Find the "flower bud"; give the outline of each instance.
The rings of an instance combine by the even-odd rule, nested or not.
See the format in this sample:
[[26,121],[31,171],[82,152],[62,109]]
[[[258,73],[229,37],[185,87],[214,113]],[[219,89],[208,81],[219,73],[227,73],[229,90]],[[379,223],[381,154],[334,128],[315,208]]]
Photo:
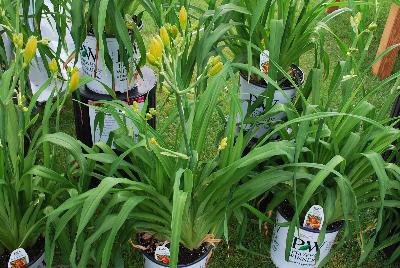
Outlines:
[[14,33],[12,36],[12,40],[16,48],[22,48],[23,46],[23,35],[20,33]]
[[179,31],[178,27],[176,25],[172,25],[171,29],[171,33],[174,39],[175,37],[176,39],[177,34],[178,36]]
[[168,49],[170,48],[170,38],[167,30],[165,26],[161,27],[160,32],[160,37],[165,47]]
[[24,62],[25,64],[29,64],[34,57],[36,53],[37,47],[37,39],[35,36],[31,36],[28,40],[26,45],[25,48],[23,56],[24,58]]
[[158,35],[158,37],[154,37],[151,41],[149,49],[149,53],[157,60],[159,60],[162,58],[163,48],[163,44],[161,39]]
[[218,150],[220,151],[224,150],[227,146],[228,145],[227,141],[228,143],[228,138],[226,137],[224,137],[221,141],[219,145]]
[[149,113],[146,113],[145,119],[147,120],[151,120],[153,117],[153,115]]
[[157,145],[158,144],[156,139],[153,137],[150,139],[150,144],[155,145]]
[[152,54],[148,53],[146,54],[147,62],[150,64],[157,67],[159,66],[159,62],[157,60]]
[[368,30],[371,32],[374,32],[377,28],[378,27],[376,23],[372,23],[368,26]]
[[152,116],[156,116],[157,114],[157,113],[156,109],[152,108],[151,109],[150,107],[149,112]]
[[208,76],[212,77],[213,76],[217,74],[221,71],[223,67],[223,63],[221,62],[219,62],[211,68],[208,72]]
[[208,65],[213,66],[214,66],[220,62],[221,62],[221,57],[219,56],[214,56],[210,57],[210,58],[208,62]]
[[50,40],[46,38],[44,40],[43,38],[40,42],[44,45],[47,46],[50,42]]
[[69,92],[72,93],[78,88],[80,80],[80,75],[78,70],[76,67],[72,70],[68,88]]
[[188,16],[188,14],[185,7],[183,6],[182,6],[179,13],[179,19],[180,25],[182,30],[186,30],[187,26]]
[[49,69],[52,74],[56,74],[58,71],[58,65],[56,59],[53,58],[49,63],[48,65]]
[[134,101],[132,105],[134,112],[138,113],[139,111],[139,103],[135,101]]

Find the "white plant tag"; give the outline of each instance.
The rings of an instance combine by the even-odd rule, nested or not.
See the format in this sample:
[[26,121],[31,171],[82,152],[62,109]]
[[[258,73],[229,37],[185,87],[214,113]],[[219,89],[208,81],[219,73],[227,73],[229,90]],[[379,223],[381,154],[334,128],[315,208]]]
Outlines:
[[260,55],[260,69],[263,73],[268,74],[269,70],[269,52],[268,50],[264,50]]
[[309,210],[306,215],[303,223],[303,227],[313,230],[321,230],[322,227],[324,222],[324,214],[323,209],[321,206],[317,205],[313,205]]
[[10,258],[8,264],[8,268],[23,268],[27,266],[29,262],[29,258],[27,253],[26,252],[23,248],[18,248],[11,253]]
[[170,249],[165,246],[157,246],[155,252],[155,259],[162,262],[162,263],[169,264],[170,258]]

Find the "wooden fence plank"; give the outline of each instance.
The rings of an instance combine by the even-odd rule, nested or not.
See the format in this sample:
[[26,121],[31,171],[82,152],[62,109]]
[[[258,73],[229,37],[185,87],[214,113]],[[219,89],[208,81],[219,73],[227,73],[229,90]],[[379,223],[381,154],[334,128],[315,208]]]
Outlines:
[[[381,40],[379,48],[377,52],[377,56],[381,54],[384,50],[393,45],[400,43],[400,7],[393,3],[386,23],[386,24]],[[375,64],[373,67],[373,73],[380,78],[384,79],[391,75],[398,55],[399,49],[395,49],[389,53]]]

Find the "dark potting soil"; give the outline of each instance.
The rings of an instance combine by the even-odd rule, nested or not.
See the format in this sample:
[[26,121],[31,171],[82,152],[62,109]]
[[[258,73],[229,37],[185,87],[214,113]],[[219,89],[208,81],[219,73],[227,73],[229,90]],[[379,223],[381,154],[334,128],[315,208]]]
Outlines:
[[[23,249],[27,252],[30,262],[34,262],[43,254],[45,245],[45,240],[43,237],[39,237],[39,238],[36,243],[32,248],[25,248]],[[8,263],[10,256],[11,252],[10,252],[6,250],[0,257],[0,267],[8,267]]]
[[[303,76],[302,72],[297,66],[293,65],[292,65],[289,70],[289,74],[294,82],[299,86],[301,85]],[[265,87],[267,86],[267,82],[266,82],[262,79],[251,76],[251,82],[259,86],[263,86]],[[293,88],[293,84],[287,79],[285,79],[279,83],[280,87],[284,90],[289,88]],[[245,72],[241,72],[242,77],[246,79],[247,81],[247,75]]]
[[[279,207],[279,211],[286,219],[290,221],[292,220],[295,213],[294,209],[293,208],[289,202],[285,200]],[[331,231],[338,230],[338,228],[342,226],[343,223],[339,221],[340,222],[335,222],[327,226],[327,231]],[[302,223],[304,221],[305,215],[302,215],[300,218],[300,223]]]
[[[209,249],[207,245],[203,244],[199,248],[192,250],[188,249],[182,245],[180,245],[179,250],[179,254],[178,265],[186,265],[194,263],[203,257],[207,253]],[[139,244],[144,247],[149,248],[144,252],[150,255],[154,258],[154,254],[157,246],[160,246],[164,244],[164,241],[160,241],[149,235],[144,233],[138,235]],[[170,244],[167,244],[166,247],[170,248]]]
[[[289,72],[294,82],[296,82],[297,85],[300,85],[302,81],[301,82],[302,76],[302,75],[301,71],[297,68],[293,66],[291,66]],[[289,80],[285,79],[284,81],[280,83],[280,86],[283,88],[288,88],[293,86],[291,82]]]

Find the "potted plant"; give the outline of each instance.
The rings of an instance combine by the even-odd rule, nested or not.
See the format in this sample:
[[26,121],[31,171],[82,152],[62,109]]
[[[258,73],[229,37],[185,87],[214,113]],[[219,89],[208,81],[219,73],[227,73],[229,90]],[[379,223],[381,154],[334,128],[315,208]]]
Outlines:
[[[388,193],[384,203],[385,208],[383,212],[383,222],[389,223],[391,224],[384,224],[377,235],[375,246],[368,248],[364,254],[362,261],[367,260],[370,253],[376,253],[380,251],[383,251],[385,255],[389,258],[387,262],[391,264],[395,263],[400,257],[400,227],[399,223],[400,203],[400,193],[398,179],[399,171],[395,165],[387,164],[386,168],[390,176],[398,178],[396,179],[389,185]],[[398,145],[391,148],[385,155],[385,159],[393,163],[399,163],[399,158]],[[391,115],[395,120],[391,123],[394,127],[399,128],[399,123],[397,118],[400,113],[400,96],[399,96],[393,108]],[[379,206],[378,202],[374,202],[375,206]]]
[[[73,41],[69,29],[71,29],[71,22],[68,18],[69,9],[56,1],[52,0],[46,0],[42,2],[34,1],[24,1],[22,9],[27,8],[27,14],[22,16],[29,19],[23,20],[24,26],[28,34],[31,33],[38,36],[39,38],[47,40],[48,45],[38,50],[29,70],[29,84],[33,94],[36,93],[52,74],[46,63],[53,58],[59,59],[62,65],[60,69],[63,81],[68,80],[67,67],[71,68],[74,66],[68,66],[66,62],[75,49]],[[54,80],[42,93],[38,98],[38,102],[42,104],[48,100],[56,83]],[[25,7],[26,3],[30,3],[29,7]],[[59,85],[61,81],[56,81]]]
[[[367,261],[370,253],[373,256],[378,252],[382,251],[388,258],[387,263],[392,264],[396,263],[399,259],[400,255],[400,233],[399,218],[400,204],[399,206],[400,195],[398,185],[398,179],[393,182],[392,186],[388,190],[388,195],[385,200],[384,204],[385,208],[383,214],[383,222],[388,223],[383,225],[378,234],[375,242],[374,247],[370,247],[364,255],[365,257],[362,261]],[[386,169],[390,175],[398,177],[400,173],[395,168],[399,167],[392,165],[387,165]],[[375,205],[378,208],[380,204],[376,202],[371,202],[371,205]]]
[[113,95],[111,91],[127,92],[136,86],[134,76],[135,71],[145,64],[145,58],[140,56],[145,54],[145,50],[142,38],[139,30],[142,26],[141,15],[137,13],[139,5],[139,1],[122,0],[120,1],[102,1],[98,0],[89,2],[75,1],[71,6],[72,27],[71,32],[76,48],[80,50],[79,56],[75,60],[77,63],[79,57],[82,66],[82,73],[95,79],[87,84],[88,88],[96,93]]
[[[12,38],[15,51],[7,69],[0,74],[0,138],[1,142],[0,151],[0,170],[1,174],[0,191],[0,250],[1,256],[0,266],[5,267],[11,264],[24,265],[15,267],[44,267],[44,231],[46,215],[59,204],[65,187],[70,187],[71,183],[59,174],[53,170],[54,164],[52,160],[55,153],[50,143],[41,137],[50,132],[50,118],[54,115],[56,132],[59,125],[61,109],[70,92],[76,89],[79,85],[79,74],[76,70],[71,73],[71,78],[68,83],[69,91],[61,98],[59,88],[55,87],[52,92],[52,96],[57,96],[56,100],[47,102],[41,118],[35,111],[36,102],[40,94],[59,74],[56,60],[49,61],[49,68],[52,72],[52,76],[46,82],[37,93],[32,95],[26,85],[29,66],[35,55],[38,47],[47,43],[31,35],[25,43],[21,33],[16,31],[13,25],[6,25],[8,31],[13,31]],[[20,253],[23,258],[13,258]]]
[[[225,17],[234,12],[240,12],[241,9],[230,4],[224,4],[216,5],[215,1],[204,2],[205,8],[199,7],[194,7],[189,4],[190,1],[183,1],[185,9],[190,11],[189,16],[196,20],[196,27],[192,24],[187,24],[185,29],[182,29],[179,22],[179,17],[175,14],[179,13],[181,6],[172,1],[166,0],[157,2],[149,0],[140,0],[141,4],[146,10],[151,17],[158,28],[166,27],[172,37],[176,37],[177,34],[183,37],[181,31],[185,31],[192,44],[193,48],[182,53],[181,57],[183,58],[182,65],[186,67],[181,69],[181,82],[185,87],[189,87],[192,81],[193,72],[202,73],[207,66],[210,55],[219,55],[223,58],[227,57],[223,54],[225,36],[235,23],[224,20]],[[205,89],[205,84],[201,86]],[[202,81],[203,84],[208,81]],[[202,92],[194,92],[198,94]],[[162,77],[159,79],[162,81]]]
[[[274,200],[270,202],[268,210],[280,204],[277,214],[277,225],[274,231],[271,247],[272,260],[279,267],[313,267],[326,263],[330,257],[329,252],[341,224],[344,230],[342,242],[355,232],[361,233],[361,263],[371,250],[375,240],[384,223],[383,213],[387,198],[393,193],[392,185],[397,183],[391,174],[399,168],[383,158],[384,153],[394,147],[400,139],[400,132],[392,126],[387,126],[389,109],[398,96],[399,72],[385,80],[368,86],[368,90],[364,89],[364,81],[372,64],[365,61],[365,55],[370,43],[362,41],[371,39],[375,28],[368,26],[367,30],[359,30],[362,16],[356,13],[351,19],[354,35],[352,46],[358,46],[362,49],[356,51],[350,47],[344,49],[346,58],[338,63],[331,78],[325,86],[320,76],[313,76],[308,100],[303,95],[300,100],[304,109],[301,114],[292,106],[281,106],[288,116],[288,122],[277,125],[271,133],[264,137],[256,148],[266,142],[275,133],[279,133],[282,140],[296,140],[296,152],[291,162],[280,161],[284,168],[303,175],[303,180],[293,176],[291,182],[279,185],[274,191]],[[371,239],[367,240],[360,223],[360,212],[377,208],[375,231]],[[373,98],[385,84],[397,80],[387,93],[387,100],[379,112],[368,100]],[[318,220],[319,225],[316,229],[305,227],[309,208],[318,204],[325,215]],[[315,74],[323,70],[313,70]],[[335,98],[339,99],[333,106]]]
[[[296,87],[302,87],[304,80],[304,73],[299,67],[300,57],[310,51],[315,50],[315,66],[320,66],[322,62],[326,64],[330,61],[328,55],[324,49],[323,40],[318,37],[323,28],[317,25],[322,24],[329,29],[327,23],[341,13],[349,10],[345,8],[338,10],[331,14],[326,14],[326,9],[333,1],[328,0],[315,2],[309,1],[273,1],[269,0],[257,1],[248,1],[237,0],[233,1],[225,1],[238,6],[247,11],[237,12],[225,17],[227,21],[232,20],[238,23],[225,40],[226,45],[233,52],[236,62],[249,64],[240,66],[240,95],[243,102],[243,117],[250,123],[245,125],[245,130],[251,132],[253,137],[257,139],[266,134],[268,127],[272,123],[282,121],[285,117],[285,113],[279,113],[262,120],[256,119],[278,103],[285,104],[294,100],[297,95]],[[262,71],[279,84],[282,90],[280,91],[253,71],[252,67]],[[287,79],[286,71],[291,79]]]
[[[295,145],[287,141],[267,143],[242,158],[243,131],[235,141],[236,114],[240,111],[236,87],[230,87],[225,98],[229,98],[231,103],[227,128],[215,147],[215,156],[207,156],[209,130],[212,125],[212,116],[219,108],[219,98],[223,96],[227,76],[230,72],[230,63],[224,65],[218,56],[210,57],[204,70],[196,75],[189,86],[184,86],[180,75],[185,59],[182,54],[191,52],[190,32],[186,30],[189,24],[186,9],[182,7],[179,13],[180,36],[173,37],[167,26],[160,28],[160,35],[152,39],[147,57],[150,62],[159,68],[167,89],[174,98],[170,123],[177,122],[175,126],[178,130],[173,138],[176,142],[176,147],[170,147],[163,133],[148,127],[146,122],[156,114],[155,110],[139,112],[136,106],[131,107],[120,101],[105,102],[96,109],[113,115],[121,126],[114,134],[113,143],[122,154],[118,155],[102,142],[94,151],[85,155],[87,159],[96,162],[95,175],[101,179],[100,185],[96,188],[71,198],[50,214],[47,227],[49,246],[49,256],[53,256],[55,240],[60,238],[63,228],[72,221],[77,220],[77,230],[71,250],[70,261],[72,266],[86,267],[90,262],[95,262],[98,267],[108,267],[110,263],[121,263],[120,253],[121,245],[138,236],[136,247],[143,249],[146,267],[175,267],[179,266],[194,267],[204,266],[213,247],[222,235],[228,238],[227,224],[234,211],[250,200],[292,175],[292,171],[268,170],[259,174],[253,174],[253,169],[260,163],[277,156],[292,157]],[[137,142],[132,139],[132,130],[124,121],[131,120],[141,133]],[[245,183],[240,181],[252,175]]]
[[[384,223],[382,213],[386,196],[389,192],[389,185],[395,182],[389,178],[390,168],[397,169],[394,164],[389,165],[381,156],[400,140],[400,132],[396,129],[382,124],[385,120],[383,115],[376,112],[375,107],[364,99],[355,102],[354,98],[341,105],[336,111],[322,111],[309,106],[303,116],[295,118],[289,117],[289,121],[281,126],[289,127],[292,132],[286,135],[285,139],[296,139],[296,152],[293,162],[286,163],[288,169],[300,174],[305,173],[310,176],[303,179],[298,179],[294,176],[292,182],[280,186],[276,191],[271,206],[285,200],[279,207],[277,214],[277,223],[291,222],[288,227],[276,226],[273,236],[271,253],[273,262],[279,267],[314,267],[315,263],[320,264],[327,256],[342,222],[344,222],[345,232],[343,239],[354,232],[351,228],[350,222],[354,223],[354,229],[361,232],[359,213],[375,207],[370,205],[371,199],[376,199],[378,209],[376,231],[380,230]],[[320,226],[315,230],[303,227],[304,218],[308,209],[314,205],[318,205],[322,208],[325,215],[325,220],[318,219]],[[360,243],[367,248],[372,244]],[[393,90],[399,85],[398,81]],[[348,104],[353,103],[353,108]],[[300,225],[300,230],[295,228]]]

